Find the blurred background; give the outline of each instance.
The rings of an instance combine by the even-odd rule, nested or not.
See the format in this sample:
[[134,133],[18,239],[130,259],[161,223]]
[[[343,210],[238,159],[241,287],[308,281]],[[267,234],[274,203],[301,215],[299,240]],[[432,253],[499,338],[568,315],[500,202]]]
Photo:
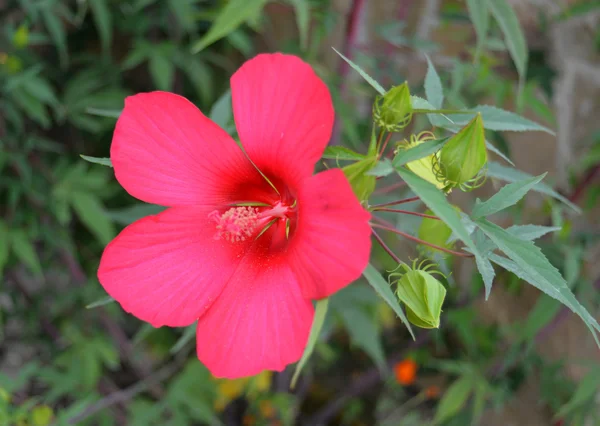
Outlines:
[[[511,0],[530,52],[526,78],[518,97],[518,76],[497,23],[492,19],[486,43],[480,46],[464,0],[0,0],[0,425],[326,425],[600,425],[600,355],[589,332],[574,314],[506,271],[499,271],[490,300],[484,302],[482,282],[469,260],[447,258],[441,266],[452,272],[440,330],[418,330],[415,342],[389,308],[361,280],[334,296],[320,341],[295,390],[289,388],[293,365],[284,372],[231,381],[214,379],[196,359],[194,329],[155,329],[126,314],[107,298],[95,275],[103,247],[126,225],[161,208],[133,200],[117,183],[110,168],[82,161],[81,154],[108,158],[113,128],[127,94],[160,89],[185,95],[226,130],[234,133],[228,79],[243,61],[261,52],[283,51],[304,57],[328,84],[336,106],[336,123],[330,143],[364,151],[370,135],[373,90],[332,50],[332,46],[370,72],[385,88],[408,81],[413,93],[420,95],[429,55],[443,78],[448,108],[490,103],[520,113],[557,131],[556,137],[543,133],[490,134],[491,141],[522,170],[534,175],[549,171],[548,179],[561,194],[584,209],[580,216],[539,195],[532,195],[501,217],[502,224],[529,223],[560,226],[563,230],[543,239],[541,246],[591,312],[598,312],[599,265],[600,123],[600,3],[593,0]],[[473,193],[452,193],[452,201],[464,207],[502,185],[492,179]],[[409,195],[399,182],[382,180],[376,193],[379,203]],[[389,244],[407,261],[424,253],[410,241],[389,240]],[[420,228],[420,217],[401,216],[396,226],[416,236]],[[397,266],[376,246],[372,260],[383,272]],[[424,123],[416,122],[411,130],[424,130]]]

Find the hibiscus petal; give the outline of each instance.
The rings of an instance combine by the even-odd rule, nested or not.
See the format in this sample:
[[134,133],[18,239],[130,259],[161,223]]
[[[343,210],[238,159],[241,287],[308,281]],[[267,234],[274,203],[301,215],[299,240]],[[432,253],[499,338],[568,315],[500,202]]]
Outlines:
[[205,116],[188,100],[175,94],[163,92],[141,93],[125,99],[125,107],[118,120],[114,134],[111,149],[111,158],[117,180],[132,196],[147,202],[167,206],[216,204],[228,198],[228,193],[234,182],[257,180],[257,173],[233,139],[217,125]]
[[298,194],[298,224],[289,249],[289,262],[300,284],[303,296],[307,298],[316,299],[327,297],[357,279],[368,264],[371,245],[369,220],[371,215],[360,205],[341,169],[332,169],[313,176],[305,181]]
[[251,253],[246,256],[235,275],[230,281],[219,298],[198,322],[197,331],[197,356],[216,377],[237,378],[255,375],[264,370],[282,371],[286,365],[298,361],[302,354],[308,338],[314,312],[311,302],[302,298],[296,279],[287,266],[259,259]]
[[231,78],[233,108],[236,125],[241,142],[250,157],[264,173],[276,175],[292,183],[311,175],[315,164],[320,158],[330,138],[334,120],[334,112],[328,88],[307,63],[294,56],[279,54],[261,54],[246,62]]
[[214,239],[215,227],[206,225],[211,209],[207,207],[175,207],[154,216],[145,217],[125,228],[105,249],[99,267],[98,278],[108,294],[118,301],[126,311],[156,327],[163,326],[186,326],[191,324],[203,314],[218,297],[226,283],[233,274],[247,246]]

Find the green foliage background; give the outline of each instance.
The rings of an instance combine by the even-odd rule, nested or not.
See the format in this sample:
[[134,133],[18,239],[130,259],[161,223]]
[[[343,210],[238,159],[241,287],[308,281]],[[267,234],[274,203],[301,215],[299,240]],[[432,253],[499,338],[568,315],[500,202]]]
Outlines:
[[[233,133],[228,78],[243,61],[262,51],[286,51],[307,59],[331,88],[337,114],[332,165],[353,151],[365,152],[370,136],[370,114],[360,113],[360,103],[371,102],[375,94],[329,47],[334,46],[388,86],[405,82],[393,61],[395,53],[409,51],[424,65],[412,91],[440,109],[442,84],[448,106],[460,108],[486,103],[523,112],[555,129],[552,84],[555,72],[541,52],[529,52],[520,24],[507,2],[489,0],[490,14],[482,13],[480,1],[445,1],[440,11],[441,31],[451,38],[454,24],[467,29],[454,36],[463,49],[439,75],[427,71],[424,53],[435,54],[441,47],[429,39],[419,39],[407,16],[378,22],[373,31],[381,49],[365,50],[355,44],[364,1],[349,1],[347,14],[340,13],[340,2],[321,0],[163,0],[0,0],[0,425],[81,424],[85,425],[304,424],[459,425],[487,423],[507,410],[524,389],[530,389],[548,421],[600,424],[595,394],[600,384],[598,357],[573,360],[547,357],[540,348],[547,338],[561,339],[560,324],[572,315],[555,300],[542,294],[524,315],[499,321],[481,321],[485,286],[476,271],[447,275],[448,294],[439,331],[416,330],[416,341],[369,285],[386,287],[375,267],[366,271],[365,278],[331,298],[320,338],[294,390],[288,388],[294,370],[233,382],[215,380],[194,356],[194,329],[154,329],[123,313],[104,293],[95,276],[102,249],[123,226],[162,208],[136,202],[119,187],[110,168],[83,161],[79,156],[108,157],[113,128],[127,94],[161,89],[185,95],[221,126]],[[504,213],[509,222],[521,225],[525,216],[561,230],[551,236],[538,227],[512,229],[540,240],[545,253],[590,312],[598,312],[598,277],[589,273],[590,253],[598,238],[598,229],[574,230],[572,210],[551,198],[583,204],[585,217],[592,218],[599,186],[595,180],[600,133],[589,136],[582,163],[573,165],[572,192],[558,192],[534,179],[527,185],[551,197],[533,210],[520,201]],[[419,366],[416,383],[403,387],[394,379],[393,365],[410,356]],[[501,271],[494,288],[518,300],[525,290],[516,275]],[[526,177],[503,163],[489,163],[488,178],[512,181]],[[512,157],[505,136],[486,126],[495,156]],[[597,12],[597,5],[583,1],[566,8],[557,19]],[[383,274],[397,266],[376,246],[372,261]],[[403,215],[397,227],[416,236],[421,218]],[[411,193],[404,187],[374,194],[382,203]],[[463,270],[463,263],[433,254],[445,272]],[[487,202],[472,210],[484,217],[507,206]],[[577,381],[565,364],[585,369],[585,378]],[[495,236],[492,224],[483,219],[477,222],[484,233]],[[426,128],[426,116],[415,118],[415,127]],[[414,191],[410,172],[401,175]],[[501,243],[516,246],[507,235]],[[512,121],[513,125],[530,126],[529,122]],[[388,176],[378,183],[394,185]],[[440,395],[429,396],[433,385]]]

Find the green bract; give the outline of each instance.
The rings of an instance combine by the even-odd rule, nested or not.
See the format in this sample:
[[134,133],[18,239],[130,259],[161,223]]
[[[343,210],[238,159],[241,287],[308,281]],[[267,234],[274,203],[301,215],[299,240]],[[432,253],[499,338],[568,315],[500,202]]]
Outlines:
[[397,282],[397,286],[396,293],[398,297],[405,305],[408,320],[413,324],[422,328],[439,328],[441,312],[446,293],[446,289],[441,282],[425,269],[412,269],[406,265],[402,265],[406,272],[404,274],[398,273],[391,274],[390,277],[397,275],[401,275]]
[[413,110],[408,85],[405,81],[402,85],[393,87],[382,96],[377,97],[373,106],[373,118],[375,123],[382,128],[389,132],[396,132],[407,126],[411,120]]
[[439,152],[438,162],[436,171],[438,176],[445,181],[448,187],[461,187],[462,189],[476,187],[483,183],[480,172],[487,161],[487,153],[485,141],[483,121],[480,114],[477,114],[470,122],[447,142]]
[[[443,189],[445,185],[444,181],[439,178],[434,171],[434,167],[438,162],[438,153],[433,153],[417,160],[411,161],[406,164],[406,167],[421,178],[435,185],[439,189]],[[395,153],[398,154],[401,150],[405,150],[413,148],[427,141],[435,140],[435,135],[431,132],[425,131],[415,135],[410,135],[410,142],[406,140],[398,144]]]
[[348,180],[356,196],[361,202],[367,200],[375,188],[376,182],[376,176],[365,174],[369,171],[377,164],[377,157],[369,157],[346,166],[342,169]]
[[[444,221],[424,217],[418,231],[418,237],[422,240],[435,245],[446,248],[452,248],[453,243],[448,241],[453,232]],[[428,252],[432,253],[441,251],[426,245],[421,246]],[[432,210],[427,210],[424,214],[433,215]]]

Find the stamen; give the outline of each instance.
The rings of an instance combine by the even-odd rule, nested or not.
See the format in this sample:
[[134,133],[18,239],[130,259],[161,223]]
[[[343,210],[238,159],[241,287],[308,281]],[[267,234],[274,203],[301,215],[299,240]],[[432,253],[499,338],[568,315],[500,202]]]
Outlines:
[[208,218],[218,224],[216,227],[217,231],[214,238],[218,240],[222,238],[232,242],[244,241],[248,238],[251,237],[261,222],[258,209],[255,207],[244,206],[242,207],[235,207],[231,208],[221,215],[218,211],[214,211],[209,214]]

